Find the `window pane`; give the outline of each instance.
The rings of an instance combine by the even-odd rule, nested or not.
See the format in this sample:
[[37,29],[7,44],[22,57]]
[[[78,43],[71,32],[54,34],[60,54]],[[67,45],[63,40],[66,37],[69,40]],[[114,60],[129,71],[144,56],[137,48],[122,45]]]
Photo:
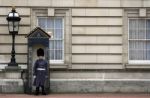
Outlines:
[[138,41],[136,42],[138,46],[137,48],[138,52],[137,54],[138,56],[138,60],[146,60],[146,42],[144,41]]
[[146,56],[146,45],[145,41],[129,41],[129,56],[130,60],[146,60],[147,59]]
[[55,31],[52,29],[47,29],[47,32],[49,32],[53,33]]
[[46,33],[47,31],[51,37],[50,40],[53,40],[54,36],[54,29],[47,29]]
[[58,40],[54,42],[56,42],[56,49],[59,50],[57,49],[62,50],[63,49],[62,45],[62,43],[63,45],[62,40]]
[[145,30],[146,24],[144,19],[139,19],[138,24],[138,32],[137,33],[138,39],[146,39],[146,34]]
[[55,59],[58,60],[62,60],[62,50],[55,50],[56,55]]
[[136,52],[135,54],[136,46],[135,41],[129,41],[129,56],[130,60],[133,60],[137,58],[135,58],[136,56],[135,57]]
[[138,20],[136,19],[130,19],[129,24],[129,33],[130,31],[129,35],[129,39],[137,39],[138,38],[137,34],[138,30]]
[[147,20],[147,29],[146,33],[148,33],[146,35],[147,39],[150,39],[150,20]]
[[38,18],[38,24],[41,28],[45,29],[46,27],[47,20],[46,22],[47,19],[45,18]]
[[54,19],[48,18],[47,23],[47,28],[49,29],[53,29],[54,27]]
[[54,41],[52,40],[50,40],[49,45],[50,49],[54,49]]
[[147,60],[150,60],[150,41],[147,41],[146,45],[147,43],[147,50],[146,48],[147,52],[146,54],[147,56]]
[[50,60],[54,60],[54,55],[55,57],[54,53],[54,50],[50,50]]
[[62,33],[63,35],[62,29],[56,29],[55,31],[54,38],[57,39],[62,39],[63,37]]
[[58,29],[62,29],[62,18],[56,18],[55,21],[55,28]]
[[131,20],[130,18],[129,25],[129,39],[133,39],[133,33],[134,29],[133,31],[134,26],[133,28],[134,24],[134,20]]

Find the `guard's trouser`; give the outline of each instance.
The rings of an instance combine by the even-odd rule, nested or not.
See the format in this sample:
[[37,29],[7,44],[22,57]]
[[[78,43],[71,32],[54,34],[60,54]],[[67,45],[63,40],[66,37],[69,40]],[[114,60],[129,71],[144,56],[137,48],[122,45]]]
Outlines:
[[40,87],[41,87],[42,91],[42,94],[45,95],[46,95],[45,91],[44,86],[38,86],[37,88],[36,86],[36,95],[40,94],[39,93],[39,91]]

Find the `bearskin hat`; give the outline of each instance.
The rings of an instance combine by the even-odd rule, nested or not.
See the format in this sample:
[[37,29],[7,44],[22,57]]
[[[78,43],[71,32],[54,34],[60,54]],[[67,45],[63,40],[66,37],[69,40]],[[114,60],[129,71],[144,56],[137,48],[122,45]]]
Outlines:
[[37,56],[44,56],[44,50],[41,48],[40,47],[37,51]]

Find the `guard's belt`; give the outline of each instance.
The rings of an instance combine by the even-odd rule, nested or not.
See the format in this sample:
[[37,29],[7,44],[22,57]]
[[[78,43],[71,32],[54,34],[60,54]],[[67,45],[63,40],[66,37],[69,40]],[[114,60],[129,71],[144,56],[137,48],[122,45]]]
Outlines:
[[43,68],[38,68],[36,69],[41,71],[42,70],[46,70]]

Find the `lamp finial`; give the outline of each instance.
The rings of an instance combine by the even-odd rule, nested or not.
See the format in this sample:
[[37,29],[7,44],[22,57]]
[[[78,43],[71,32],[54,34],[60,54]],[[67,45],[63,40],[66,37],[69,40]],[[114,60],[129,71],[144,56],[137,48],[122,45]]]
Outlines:
[[13,5],[12,7],[12,11],[15,11],[15,6]]

